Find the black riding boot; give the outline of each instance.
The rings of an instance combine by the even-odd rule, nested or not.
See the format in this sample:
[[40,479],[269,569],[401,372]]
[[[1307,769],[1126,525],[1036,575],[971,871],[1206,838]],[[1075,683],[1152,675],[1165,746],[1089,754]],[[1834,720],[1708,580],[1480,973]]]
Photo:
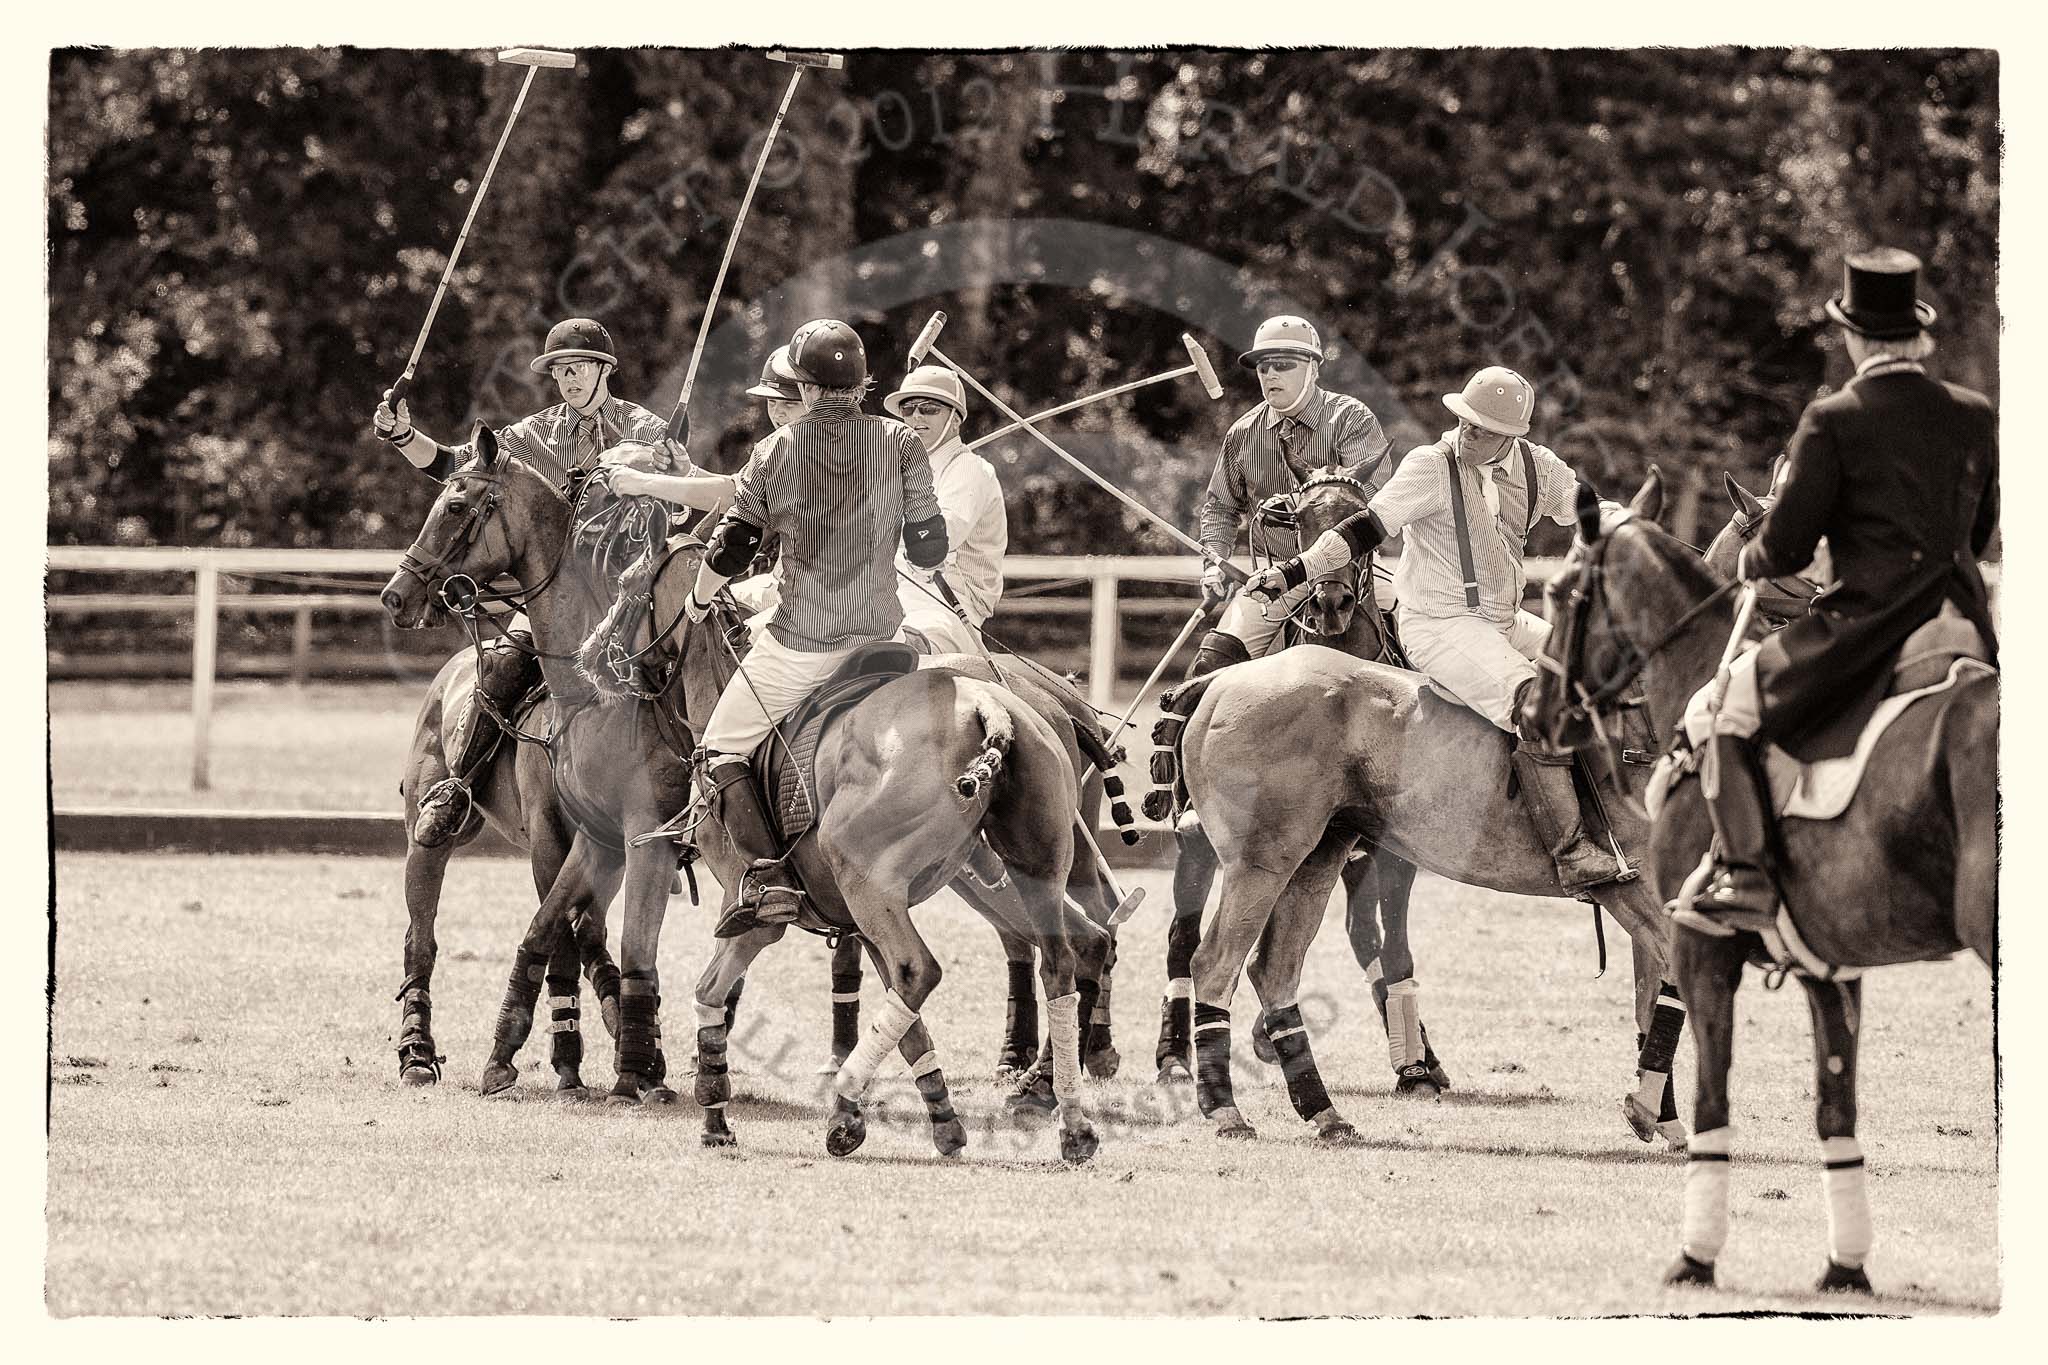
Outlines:
[[803,893],[782,853],[746,760],[723,757],[708,765],[703,776],[717,817],[741,867],[748,869],[727,892],[725,909],[713,935],[720,938],[738,937],[759,926],[789,923],[796,918]]
[[1572,775],[1573,755],[1542,751],[1523,744],[1512,751],[1511,762],[1519,780],[1525,806],[1541,842],[1552,854],[1563,890],[1572,894],[1602,884],[1631,879],[1636,871],[1611,850],[1601,848],[1587,836]]
[[1235,637],[1219,629],[1212,629],[1205,634],[1187,671],[1185,680],[1191,680],[1224,667],[1249,660],[1250,656],[1247,646]]
[[1716,873],[1706,890],[1696,900],[1694,909],[1707,915],[1746,913],[1768,917],[1775,913],[1779,898],[1770,875],[1771,805],[1767,780],[1751,744],[1740,736],[1716,734],[1709,741],[1702,766],[1702,789],[1707,798],[1715,839]]
[[[472,783],[482,776],[503,735],[490,713],[473,696],[465,700],[463,711],[457,722],[455,752],[448,755],[450,776],[436,783],[421,797],[413,831],[414,842],[423,847],[436,847],[458,834],[473,808]],[[538,671],[538,661],[529,653],[531,638],[517,633],[506,642],[482,651],[476,687],[495,711],[508,716],[534,682]]]

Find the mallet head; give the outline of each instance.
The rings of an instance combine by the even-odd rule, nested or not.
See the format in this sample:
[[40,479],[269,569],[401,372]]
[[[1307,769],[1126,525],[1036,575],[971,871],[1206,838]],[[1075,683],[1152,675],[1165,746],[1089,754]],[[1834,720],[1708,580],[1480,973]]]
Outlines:
[[908,366],[914,368],[922,364],[936,343],[937,339],[947,320],[944,311],[935,311],[910,348],[908,355]]
[[837,70],[844,69],[845,58],[842,54],[812,51],[778,50],[768,50],[764,55],[771,60],[794,65]]
[[545,49],[520,47],[500,50],[495,57],[499,63],[563,69],[573,69],[576,65],[576,59],[573,53]]
[[1223,389],[1206,353],[1197,340],[1190,333],[1183,333],[1181,338],[1199,380],[1208,396],[1214,401],[1223,397]]

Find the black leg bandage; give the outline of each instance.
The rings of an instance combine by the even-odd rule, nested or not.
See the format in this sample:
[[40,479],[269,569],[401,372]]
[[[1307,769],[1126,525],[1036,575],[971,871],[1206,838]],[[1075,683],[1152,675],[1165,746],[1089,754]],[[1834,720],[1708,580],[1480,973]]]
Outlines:
[[1212,1116],[1220,1109],[1234,1107],[1234,1094],[1230,1073],[1230,1015],[1227,1008],[1196,1003],[1193,1012],[1198,1107],[1205,1116]]
[[1268,1012],[1264,1017],[1268,1035],[1279,1058],[1291,1102],[1300,1117],[1310,1119],[1330,1108],[1331,1102],[1313,1058],[1309,1041],[1298,1004]]

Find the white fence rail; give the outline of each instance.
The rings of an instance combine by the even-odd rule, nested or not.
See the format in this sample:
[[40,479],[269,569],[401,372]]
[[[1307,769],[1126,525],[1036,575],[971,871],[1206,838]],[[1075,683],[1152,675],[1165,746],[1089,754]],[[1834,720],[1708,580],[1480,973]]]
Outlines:
[[[222,594],[222,574],[392,574],[401,556],[398,550],[354,549],[52,546],[47,551],[50,571],[117,573],[191,573],[194,586],[191,596],[93,593],[50,597],[47,608],[53,613],[125,611],[192,614],[193,790],[209,789],[209,745],[221,610],[294,612],[294,676],[300,677],[311,648],[311,615],[314,610],[376,611],[375,585],[366,581],[364,593]],[[1110,708],[1119,668],[1120,622],[1125,614],[1186,614],[1189,602],[1120,599],[1122,581],[1192,583],[1199,578],[1200,561],[1193,556],[1077,556],[1011,555],[1004,562],[1006,584],[1048,580],[1085,580],[1091,587],[1085,608],[1090,618],[1087,677],[1091,702]],[[1084,609],[1074,599],[1005,597],[1000,615],[1067,614]],[[1559,567],[1556,559],[1531,559],[1528,564],[1531,580],[1544,580]],[[1996,587],[1998,565],[1986,565],[1986,580]]]

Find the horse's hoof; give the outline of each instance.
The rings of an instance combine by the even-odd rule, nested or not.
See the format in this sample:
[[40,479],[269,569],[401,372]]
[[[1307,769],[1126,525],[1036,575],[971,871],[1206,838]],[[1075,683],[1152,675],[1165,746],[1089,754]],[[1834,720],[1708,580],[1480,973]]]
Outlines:
[[1817,1283],[1816,1290],[1823,1293],[1843,1292],[1848,1293],[1873,1294],[1874,1290],[1864,1270],[1860,1267],[1852,1267],[1841,1265],[1830,1258],[1824,1274]]
[[1440,1091],[1449,1091],[1452,1087],[1446,1072],[1439,1062],[1435,1064],[1429,1064],[1429,1075],[1431,1080]]
[[555,1100],[566,1103],[583,1103],[593,1098],[592,1093],[578,1078],[560,1078],[552,1094]]
[[1084,1060],[1084,1068],[1088,1076],[1096,1079],[1105,1080],[1113,1078],[1119,1069],[1121,1060],[1120,1053],[1112,1046],[1106,1046],[1098,1050],[1087,1054]]
[[1049,1115],[1057,1108],[1057,1101],[1047,1088],[1043,1089],[1032,1087],[1012,1093],[1005,1100],[1006,1110],[1013,1115]]
[[678,1104],[678,1096],[676,1091],[666,1085],[656,1084],[643,1091],[639,1099],[643,1106],[672,1106]]
[[401,1083],[410,1086],[431,1086],[437,1084],[439,1077],[437,1069],[431,1065],[417,1063],[401,1068]]
[[1179,1057],[1170,1057],[1158,1067],[1155,1084],[1162,1085],[1192,1083],[1193,1077],[1187,1065]]
[[518,1069],[513,1064],[490,1063],[484,1070],[479,1082],[480,1094],[486,1096],[502,1094],[516,1087],[518,1076]]
[[1675,1119],[1661,1120],[1656,1124],[1656,1132],[1665,1140],[1667,1151],[1674,1153],[1682,1153],[1688,1150],[1688,1132],[1682,1120]]
[[839,1114],[830,1126],[826,1138],[826,1151],[835,1158],[848,1156],[860,1148],[866,1138],[866,1126],[863,1116],[857,1112]]
[[1099,1139],[1092,1126],[1084,1121],[1076,1127],[1062,1129],[1060,1136],[1060,1151],[1062,1160],[1071,1165],[1084,1164],[1093,1158],[1099,1150]]
[[1278,1065],[1280,1059],[1276,1049],[1263,1029],[1254,1029],[1252,1036],[1253,1053],[1258,1060],[1269,1065]]
[[1317,1133],[1318,1140],[1325,1146],[1344,1148],[1363,1147],[1366,1139],[1347,1121],[1337,1119],[1323,1127]]
[[708,1149],[728,1149],[737,1147],[737,1136],[729,1129],[721,1132],[705,1131],[700,1135],[701,1146]]
[[968,1145],[967,1132],[958,1117],[946,1123],[933,1126],[932,1133],[935,1148],[939,1156],[946,1158],[958,1157]]
[[1709,1262],[1700,1262],[1681,1250],[1679,1257],[1664,1274],[1663,1283],[1672,1286],[1688,1286],[1713,1287],[1715,1283],[1715,1266]]
[[1646,1144],[1652,1142],[1657,1135],[1657,1121],[1655,1113],[1640,1103],[1632,1092],[1623,1096],[1620,1103],[1622,1113],[1637,1139]]
[[1415,1063],[1401,1068],[1397,1073],[1397,1080],[1394,1092],[1395,1096],[1432,1100],[1440,1099],[1441,1090],[1427,1064]]
[[1216,1126],[1216,1134],[1220,1138],[1236,1141],[1254,1140],[1257,1136],[1256,1129],[1246,1121],[1235,1107],[1225,1106],[1211,1116]]

